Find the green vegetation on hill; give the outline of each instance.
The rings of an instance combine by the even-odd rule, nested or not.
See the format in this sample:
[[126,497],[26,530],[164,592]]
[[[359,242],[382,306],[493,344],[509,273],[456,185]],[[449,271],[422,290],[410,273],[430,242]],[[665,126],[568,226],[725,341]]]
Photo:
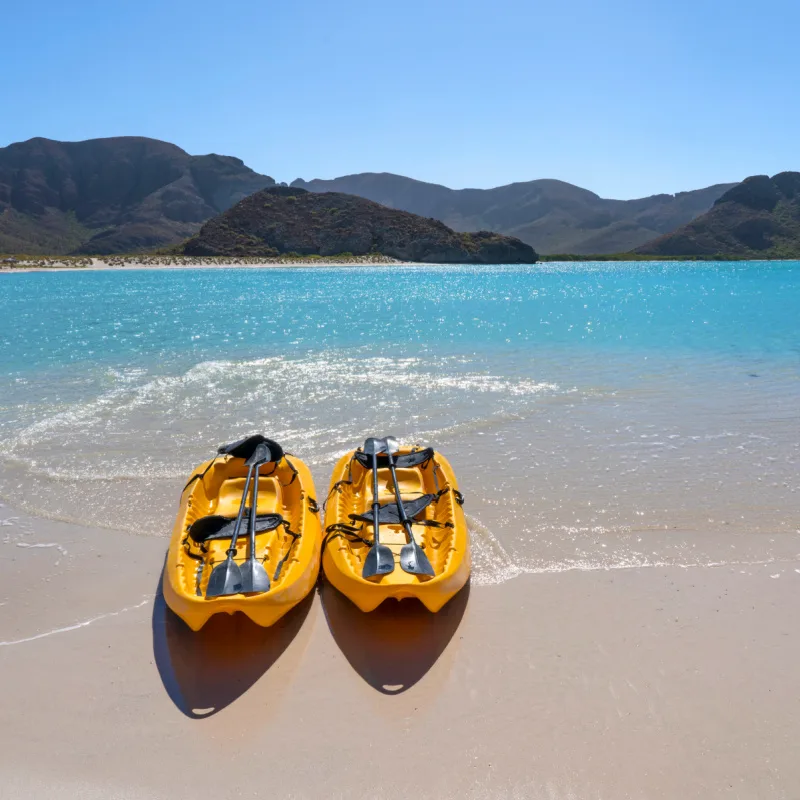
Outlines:
[[23,213],[7,206],[0,214],[0,251],[14,253],[20,252],[50,254],[64,254],[73,252],[92,236],[92,230],[82,225],[72,211],[64,212],[46,208],[41,214],[34,216]]
[[536,263],[537,256],[533,248],[517,239],[485,231],[474,233],[455,232],[439,221],[392,209],[356,196],[338,193],[314,194],[299,188],[272,187],[245,198],[234,207],[204,224],[200,231],[183,245],[183,253],[193,256],[274,256],[286,254],[330,256],[344,253],[357,255],[380,254],[401,260],[434,263]]
[[658,238],[637,249],[638,254],[658,256],[721,258],[764,258],[783,259],[800,258],[800,172],[783,172],[771,178],[763,175],[750,177],[724,194],[710,211],[670,234]]
[[713,256],[676,256],[646,255],[634,252],[630,253],[598,254],[585,255],[565,254],[549,254],[545,256],[540,256],[540,262],[587,262],[598,261],[621,262],[664,261],[725,261],[748,260],[750,256],[717,255]]

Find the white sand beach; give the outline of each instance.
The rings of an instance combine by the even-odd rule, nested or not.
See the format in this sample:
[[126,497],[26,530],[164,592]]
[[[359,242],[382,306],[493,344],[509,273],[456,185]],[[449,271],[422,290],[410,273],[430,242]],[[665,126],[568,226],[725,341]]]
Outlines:
[[569,798],[789,798],[800,781],[795,743],[800,736],[798,642],[794,633],[800,562],[726,567],[611,569],[521,576],[501,585],[468,587],[437,617],[414,604],[392,604],[369,616],[325,585],[273,629],[259,629],[243,618],[219,617],[196,635],[166,608],[158,590],[166,540],[36,519],[2,508],[0,670],[8,690],[3,704],[0,779],[8,796],[106,798],[250,797],[269,791],[276,797]]

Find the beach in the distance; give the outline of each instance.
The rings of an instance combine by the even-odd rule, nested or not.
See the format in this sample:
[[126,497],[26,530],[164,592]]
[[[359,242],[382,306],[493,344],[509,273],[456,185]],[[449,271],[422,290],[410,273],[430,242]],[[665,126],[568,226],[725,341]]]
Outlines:
[[[9,271],[0,284],[2,371],[0,379],[0,670],[15,691],[4,701],[0,777],[19,796],[131,797],[256,796],[268,785],[292,788],[281,797],[668,798],[789,798],[799,783],[795,610],[800,581],[800,379],[794,310],[800,301],[800,263],[546,263],[527,267],[354,266],[283,269],[101,269]],[[474,555],[472,583],[436,617],[408,604],[364,616],[326,584],[272,631],[239,620],[215,620],[196,636],[166,609],[157,587],[178,497],[189,471],[224,442],[257,430],[277,439],[310,465],[322,503],[335,459],[372,433],[437,446],[453,464],[465,497]]]
[[304,257],[294,258],[287,256],[268,258],[243,257],[239,258],[207,257],[194,257],[179,255],[175,256],[44,257],[12,258],[0,265],[0,273],[56,271],[135,270],[158,270],[235,268],[274,269],[322,267],[405,266],[416,266],[411,262],[406,262],[380,255],[324,258],[320,257]]

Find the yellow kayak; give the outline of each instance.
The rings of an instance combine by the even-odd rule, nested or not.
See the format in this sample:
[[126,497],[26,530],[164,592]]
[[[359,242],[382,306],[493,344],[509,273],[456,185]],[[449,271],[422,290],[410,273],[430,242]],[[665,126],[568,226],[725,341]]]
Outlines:
[[[312,591],[318,576],[321,542],[320,522],[313,481],[308,467],[299,459],[284,453],[280,445],[258,434],[220,448],[218,456],[196,467],[182,493],[179,510],[173,531],[163,577],[163,593],[168,606],[193,629],[198,631],[213,614],[242,612],[260,626],[271,626]],[[241,593],[213,596],[209,590],[209,578],[216,567],[244,570],[249,551],[248,530],[252,495],[248,493],[250,469],[258,477],[256,513],[254,524],[255,549],[252,561],[265,577],[269,590],[251,594]],[[246,462],[257,446],[265,444],[269,460],[251,468]],[[239,510],[243,518],[235,550],[227,561]]]
[[464,586],[470,576],[470,545],[465,516],[462,509],[463,500],[454,473],[447,459],[431,448],[403,447],[393,456],[398,486],[405,514],[410,520],[414,540],[420,545],[432,569],[433,575],[411,574],[401,566],[401,550],[410,542],[400,518],[387,453],[377,455],[379,495],[379,544],[389,547],[387,573],[364,578],[366,557],[374,545],[373,508],[373,480],[370,456],[361,448],[344,455],[335,466],[326,506],[322,563],[326,579],[364,612],[372,611],[387,598],[417,598],[432,612],[437,612]]

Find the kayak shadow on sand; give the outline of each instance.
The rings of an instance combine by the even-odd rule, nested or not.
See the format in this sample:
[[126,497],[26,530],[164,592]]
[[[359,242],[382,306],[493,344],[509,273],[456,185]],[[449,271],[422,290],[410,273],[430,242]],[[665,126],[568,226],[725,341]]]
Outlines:
[[152,617],[153,647],[155,662],[166,692],[178,709],[188,717],[198,719],[209,717],[223,709],[243,694],[276,662],[299,632],[313,602],[313,592],[269,629],[258,626],[241,613],[215,615],[197,632],[193,631],[166,605],[159,580]]
[[437,613],[430,613],[419,600],[386,600],[374,612],[364,613],[326,581],[321,585],[320,594],[326,620],[332,635],[345,657],[360,676],[377,691],[389,695],[401,694],[422,679],[442,654],[458,628],[467,606],[470,590],[470,582]]

